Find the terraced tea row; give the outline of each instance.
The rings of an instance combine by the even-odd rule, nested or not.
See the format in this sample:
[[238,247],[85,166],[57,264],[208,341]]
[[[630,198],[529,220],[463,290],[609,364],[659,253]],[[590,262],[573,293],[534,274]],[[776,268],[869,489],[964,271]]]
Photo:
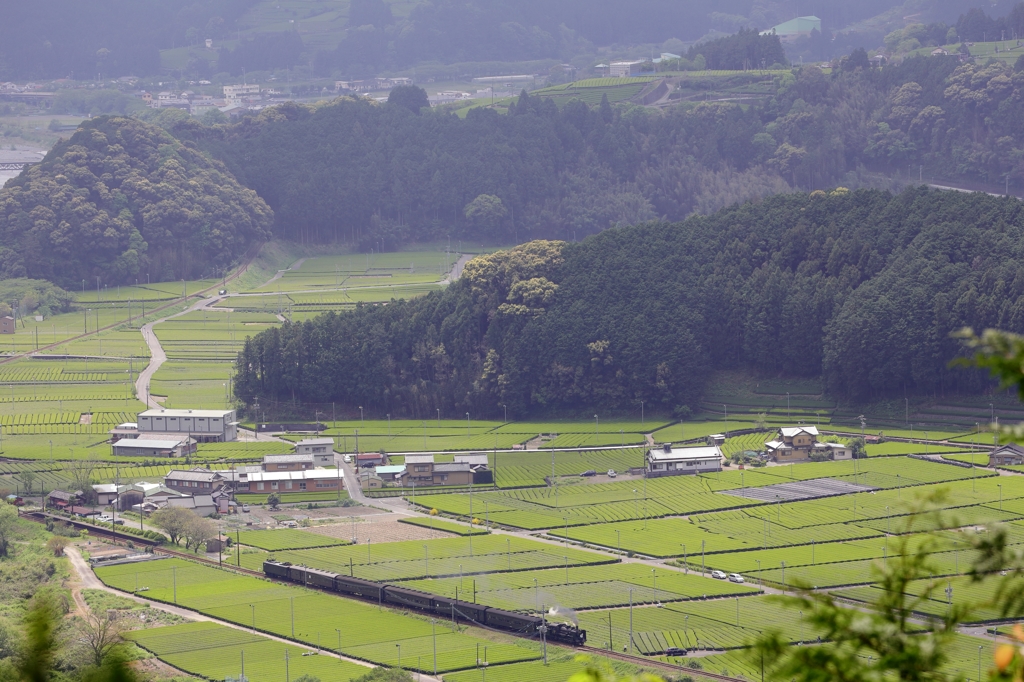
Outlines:
[[[303,550],[276,551],[271,554],[274,559],[326,570],[337,573],[383,582],[428,577],[469,575],[505,571],[517,571],[564,565],[567,561],[570,566],[607,563],[615,561],[604,555],[510,536],[485,535],[418,541],[354,545]],[[241,555],[242,566],[261,571],[266,554]]]

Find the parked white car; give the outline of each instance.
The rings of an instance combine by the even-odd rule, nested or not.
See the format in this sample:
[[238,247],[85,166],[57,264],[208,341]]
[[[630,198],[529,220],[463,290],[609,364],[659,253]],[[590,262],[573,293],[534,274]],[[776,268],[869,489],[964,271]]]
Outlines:
[[723,579],[723,580],[727,578],[727,574],[723,571],[719,570],[712,570],[711,573],[711,577],[717,579]]
[[347,454],[346,453],[343,457],[343,461],[346,463],[351,463],[352,460],[351,455]]
[[613,469],[609,469],[607,473],[607,476],[611,478],[615,478],[617,475],[616,471]]
[[728,575],[728,581],[735,583],[745,583],[744,578],[739,574],[733,573]]

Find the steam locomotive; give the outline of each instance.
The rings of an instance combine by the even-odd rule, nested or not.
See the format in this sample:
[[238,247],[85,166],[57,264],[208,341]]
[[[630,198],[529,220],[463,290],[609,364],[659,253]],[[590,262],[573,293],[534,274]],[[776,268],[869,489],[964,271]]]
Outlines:
[[264,573],[270,577],[285,580],[328,591],[341,593],[403,608],[408,608],[452,619],[456,623],[460,620],[532,638],[541,636],[541,626],[546,626],[546,638],[551,641],[582,647],[586,641],[586,632],[573,625],[558,623],[549,623],[539,617],[512,612],[393,585],[383,584],[318,569],[294,565],[290,563],[266,560],[263,565]]

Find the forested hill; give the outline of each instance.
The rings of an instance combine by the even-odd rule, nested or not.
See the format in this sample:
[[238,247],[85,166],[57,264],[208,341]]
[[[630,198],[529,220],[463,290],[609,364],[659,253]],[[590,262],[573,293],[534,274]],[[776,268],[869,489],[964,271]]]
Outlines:
[[[1024,181],[1024,73],[1002,63],[958,65],[957,59],[916,58],[882,69],[870,68],[863,51],[829,74],[808,65],[780,78],[775,94],[754,107],[725,102],[681,106],[662,113],[638,107],[590,107],[576,99],[559,108],[541,96],[520,97],[505,115],[489,109],[471,109],[465,119],[434,110],[415,113],[405,106],[343,99],[318,107],[284,105],[228,127],[204,128],[193,122],[172,129],[225,161],[242,183],[256,190],[276,211],[276,236],[311,242],[342,241],[367,250],[376,243],[390,249],[406,243],[455,237],[506,244],[535,239],[579,239],[608,227],[653,219],[682,220],[693,212],[706,213],[738,201],[797,188],[876,185],[924,168],[925,177],[983,181],[1002,187],[1009,173],[1011,190],[1019,191]],[[491,214],[466,210],[481,194],[500,198]],[[706,87],[697,76],[686,87]]]
[[609,230],[578,244],[539,241],[470,261],[462,278],[444,291],[409,302],[399,301],[268,330],[248,340],[237,362],[236,391],[239,397],[369,405],[392,414],[423,417],[440,406],[499,414],[503,403],[520,416],[538,410],[620,409],[635,399],[679,409],[697,402],[709,369],[745,368],[756,372],[822,376],[831,394],[853,400],[896,394],[971,391],[983,385],[980,375],[947,367],[961,350],[949,333],[966,325],[1024,332],[1024,204],[1014,199],[912,189],[896,196],[877,190],[780,195],[672,224],[654,223]]
[[112,284],[143,280],[191,279],[221,275],[252,243],[268,237],[274,214],[252,190],[242,187],[220,163],[207,157],[191,143],[182,143],[160,128],[132,118],[104,117],[85,122],[69,140],[58,143],[37,166],[32,166],[0,190],[0,278],[19,277],[46,279],[74,290],[82,279]]

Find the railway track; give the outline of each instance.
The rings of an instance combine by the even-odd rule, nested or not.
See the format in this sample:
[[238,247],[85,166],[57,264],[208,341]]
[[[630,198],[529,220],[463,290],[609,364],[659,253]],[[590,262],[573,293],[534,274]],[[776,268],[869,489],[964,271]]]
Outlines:
[[[279,580],[267,575],[263,572],[213,560],[191,553],[167,548],[152,540],[123,533],[118,533],[110,529],[85,522],[39,511],[25,513],[24,517],[42,523],[49,519],[66,522],[78,529],[87,530],[90,536],[114,542],[116,544],[130,541],[134,544],[151,548],[154,553],[183,559],[221,568],[225,568],[244,574],[289,585],[295,584],[285,580]],[[740,679],[701,670],[696,670],[665,662],[589,646],[572,647],[561,643],[549,642],[548,646],[592,654],[650,668],[728,682],[748,682]]]
[[639,656],[632,655],[589,646],[576,647],[576,650],[592,654],[650,668],[655,668],[681,674],[703,677],[728,682],[750,682],[742,679],[690,668],[661,661],[654,660]]

